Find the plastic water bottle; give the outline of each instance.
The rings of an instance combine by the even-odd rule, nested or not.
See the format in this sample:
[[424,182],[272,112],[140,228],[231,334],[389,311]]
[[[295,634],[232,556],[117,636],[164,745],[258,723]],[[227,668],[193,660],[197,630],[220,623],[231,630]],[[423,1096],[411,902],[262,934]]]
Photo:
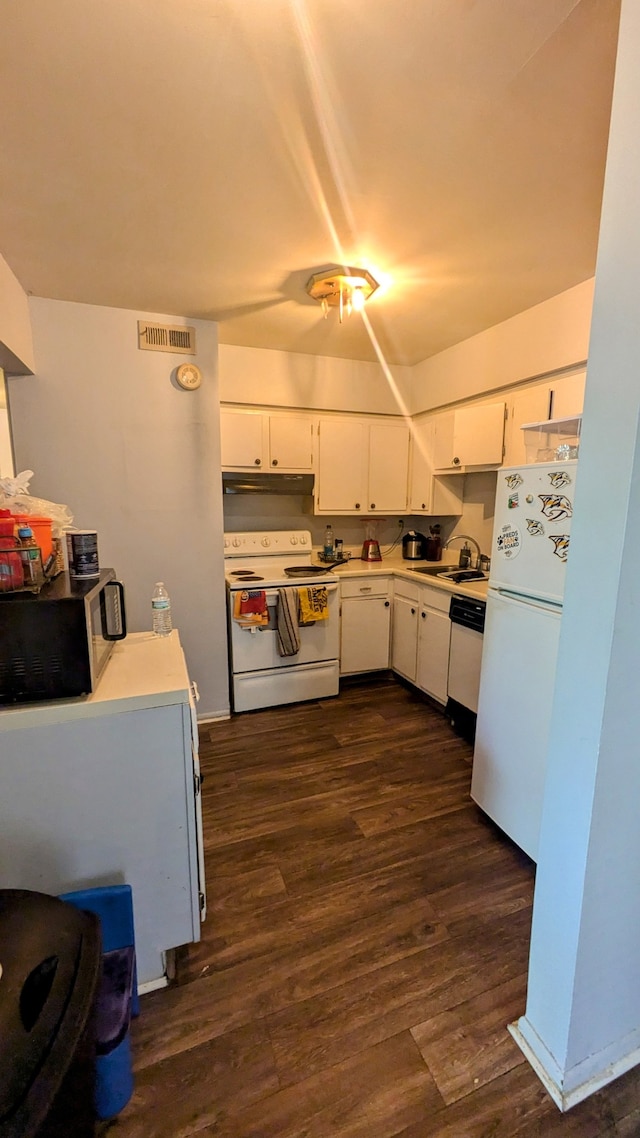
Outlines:
[[325,533],[323,551],[324,557],[329,560],[333,559],[334,553],[334,540],[333,531],[331,525],[327,525]]
[[152,595],[152,626],[154,634],[158,636],[166,636],[170,634],[172,630],[171,605],[170,598],[163,582],[157,582]]

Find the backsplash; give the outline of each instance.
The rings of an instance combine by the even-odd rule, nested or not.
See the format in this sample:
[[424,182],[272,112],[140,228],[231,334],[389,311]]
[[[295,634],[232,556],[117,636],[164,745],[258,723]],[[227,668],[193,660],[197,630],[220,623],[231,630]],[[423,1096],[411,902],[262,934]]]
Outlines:
[[[224,531],[307,529],[311,531],[313,546],[322,547],[326,524],[332,524],[335,537],[343,539],[345,549],[358,557],[366,534],[366,522],[364,518],[340,515],[313,515],[313,498],[275,495],[225,495],[223,499]],[[383,554],[410,528],[428,534],[429,525],[441,523],[443,543],[454,533],[464,533],[476,538],[483,552],[489,552],[492,539],[496,473],[492,471],[465,476],[465,498],[464,511],[461,518],[402,515],[403,526],[399,526],[399,516],[390,516],[375,521],[373,534],[380,543]]]

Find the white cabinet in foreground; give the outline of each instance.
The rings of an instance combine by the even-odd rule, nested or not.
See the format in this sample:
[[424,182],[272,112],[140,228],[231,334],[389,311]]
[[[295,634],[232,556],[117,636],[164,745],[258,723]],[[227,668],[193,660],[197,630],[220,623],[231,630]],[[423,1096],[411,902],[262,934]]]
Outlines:
[[142,988],[163,984],[167,950],[199,939],[204,900],[197,741],[192,732],[192,700],[188,674],[177,631],[167,638],[156,638],[150,633],[132,634],[116,646],[96,692],[86,699],[25,705],[0,711],[0,887],[36,890],[53,894],[108,884],[130,883],[133,893],[138,979]]

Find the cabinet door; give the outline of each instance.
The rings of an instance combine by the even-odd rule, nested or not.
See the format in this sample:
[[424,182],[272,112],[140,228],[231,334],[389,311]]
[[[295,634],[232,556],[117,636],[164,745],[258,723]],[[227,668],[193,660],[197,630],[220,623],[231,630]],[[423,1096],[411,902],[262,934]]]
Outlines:
[[507,417],[505,429],[505,452],[503,466],[514,466],[526,463],[526,452],[523,433],[521,429],[522,424],[542,421],[549,417],[550,395],[548,384],[544,383],[537,386],[514,392],[507,401]]
[[400,596],[395,596],[393,605],[392,668],[414,683],[416,679],[419,607],[416,602]]
[[463,508],[463,480],[450,476],[435,476],[433,472],[435,433],[434,418],[415,425],[411,440],[411,450],[409,490],[409,511],[416,514],[460,516]]
[[391,423],[378,422],[370,424],[369,433],[368,494],[367,510],[372,513],[401,512],[406,511],[407,499],[409,442],[409,429],[404,423]]
[[269,421],[269,464],[271,469],[294,471],[312,471],[312,420],[304,416],[270,416]]
[[428,608],[422,603],[420,610],[417,673],[417,685],[434,698],[444,704],[447,698],[448,669],[450,638],[450,622],[448,614]]
[[391,603],[388,596],[376,596],[365,598],[342,598],[341,633],[340,674],[346,674],[385,669],[389,667],[389,643]]
[[552,405],[550,414],[552,418],[566,418],[582,414],[583,410],[586,378],[586,370],[556,379],[552,386]]
[[501,465],[503,458],[504,423],[505,404],[501,403],[481,404],[456,410],[454,418],[453,449],[452,465],[456,466]]
[[411,447],[409,491],[409,508],[410,512],[427,513],[432,513],[433,483],[433,460],[434,428],[433,419],[421,423],[415,424],[412,432]]
[[265,460],[266,450],[266,441],[265,434],[267,425],[265,416],[259,413],[222,410],[220,415],[221,435],[221,464],[223,468],[260,470],[268,467]]
[[434,461],[434,467],[438,469],[454,469],[462,463],[454,463],[454,412],[444,412],[434,416],[432,421],[434,433],[433,449]]
[[316,512],[327,513],[368,513],[367,490],[368,448],[369,426],[361,420],[335,417],[321,419],[319,425],[317,485],[316,490]]

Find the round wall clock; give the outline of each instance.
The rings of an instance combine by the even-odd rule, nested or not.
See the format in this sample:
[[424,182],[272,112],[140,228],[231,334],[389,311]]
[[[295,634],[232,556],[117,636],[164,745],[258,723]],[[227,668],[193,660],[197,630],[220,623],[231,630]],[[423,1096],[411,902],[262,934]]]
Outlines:
[[186,363],[177,367],[176,376],[176,380],[181,387],[186,390],[195,390],[200,386],[202,378],[200,370],[195,364]]

